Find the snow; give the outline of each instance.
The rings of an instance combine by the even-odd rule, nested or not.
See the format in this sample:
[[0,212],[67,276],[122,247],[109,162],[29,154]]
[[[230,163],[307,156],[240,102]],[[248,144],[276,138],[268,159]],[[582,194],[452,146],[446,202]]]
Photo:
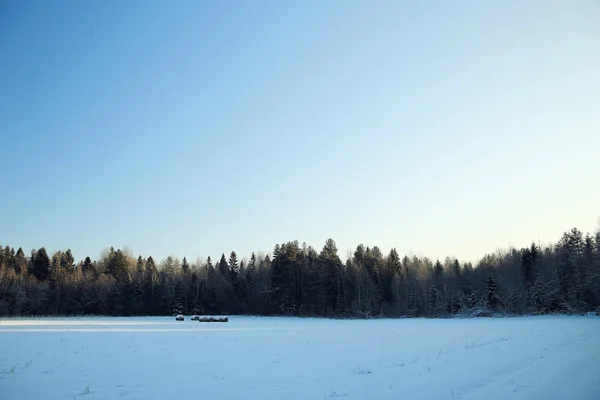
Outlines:
[[58,318],[0,320],[0,400],[34,399],[179,399],[319,399],[340,397],[346,399],[504,399],[561,399],[600,400],[600,317],[543,317],[462,319],[337,320],[286,318],[230,317],[227,323],[201,323],[188,319],[180,323],[171,318]]

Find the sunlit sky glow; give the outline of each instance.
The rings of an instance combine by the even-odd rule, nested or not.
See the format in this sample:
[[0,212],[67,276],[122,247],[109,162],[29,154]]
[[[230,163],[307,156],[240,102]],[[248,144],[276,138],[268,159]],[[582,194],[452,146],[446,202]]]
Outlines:
[[600,7],[599,1],[399,2],[395,1],[208,2],[196,1],[34,1],[0,4],[0,121],[2,174],[0,244],[30,249],[44,246],[50,251],[71,248],[76,258],[97,257],[104,248],[129,246],[134,253],[161,259],[169,255],[216,258],[233,250],[243,257],[254,251],[270,252],[276,243],[297,239],[320,249],[328,237],[335,238],[342,257],[361,243],[435,258],[449,256],[472,261],[498,248],[556,241],[567,228],[594,231],[600,212]]

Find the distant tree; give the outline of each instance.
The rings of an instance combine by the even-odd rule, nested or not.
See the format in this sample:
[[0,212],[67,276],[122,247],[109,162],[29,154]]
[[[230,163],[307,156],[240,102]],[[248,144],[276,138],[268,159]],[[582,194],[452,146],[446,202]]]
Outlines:
[[223,277],[227,277],[228,275],[228,264],[226,259],[224,253],[223,253],[220,260],[218,264],[218,269],[221,274]]
[[441,301],[439,292],[436,286],[431,286],[430,288],[429,301],[430,313],[433,314],[437,312]]
[[254,251],[251,256],[251,258],[247,268],[245,278],[246,276],[246,281],[249,287],[252,287],[254,275],[256,274],[256,257]]
[[159,276],[153,257],[149,256],[145,263],[144,280],[144,307],[148,314],[153,315],[157,314],[158,299],[161,297],[159,293]]
[[540,255],[539,250],[535,244],[536,243],[532,243],[530,248],[523,249],[522,254],[521,263],[523,272],[525,287],[529,290],[532,286],[534,282],[535,278],[535,274],[534,267]]
[[182,270],[183,274],[188,274],[190,271],[190,267],[187,261],[186,257],[183,257],[183,259],[181,265]]
[[454,259],[453,263],[452,264],[452,272],[456,278],[460,280],[461,276],[461,268],[460,263],[458,259]]
[[62,254],[61,261],[61,265],[65,270],[68,274],[69,273],[73,272],[73,268],[75,267],[75,260],[73,255],[70,249],[68,249]]
[[177,279],[179,280],[176,280],[175,288],[174,305],[174,311],[178,314],[187,313],[188,311],[185,306],[184,303],[184,293],[183,282],[181,279]]
[[327,314],[334,313],[336,309],[339,313],[341,310],[344,296],[342,282],[342,271],[343,265],[339,257],[337,246],[334,239],[328,238],[319,256],[321,268],[321,275],[320,279],[323,283],[323,289],[326,297],[323,306]]
[[501,300],[499,290],[497,286],[496,281],[493,274],[489,274],[486,282],[485,291],[485,305],[492,309],[496,310],[501,306]]
[[214,266],[209,256],[206,262],[191,266],[184,256],[182,262],[170,255],[157,267],[152,257],[133,257],[129,251],[109,249],[96,260],[87,257],[76,265],[71,249],[57,251],[50,257],[44,248],[31,250],[28,258],[23,248],[6,245],[0,246],[0,316],[23,315],[170,315],[174,313],[186,313],[325,316],[414,316],[455,314],[479,305],[514,314],[567,312],[578,313],[597,310],[600,306],[600,231],[585,235],[575,227],[562,235],[557,242],[542,248],[534,243],[523,249],[512,249],[485,254],[476,265],[447,257],[443,261],[414,256],[400,256],[394,248],[384,257],[379,247],[359,245],[343,264],[334,239],[328,239],[320,252],[296,240],[275,245],[272,255],[252,254],[248,263],[232,251],[228,260],[224,254]]
[[237,281],[237,277],[239,272],[239,267],[237,255],[235,251],[232,251],[230,254],[227,273],[229,277],[230,282],[234,283]]
[[107,262],[107,271],[115,278],[117,282],[126,282],[129,280],[128,261],[126,256],[121,249],[110,252]]
[[435,262],[434,269],[434,278],[435,284],[438,288],[439,289],[442,282],[444,270],[442,265],[439,259]]
[[27,259],[23,250],[20,246],[16,253],[14,259],[14,265],[15,271],[17,275],[26,276],[28,272],[27,267]]
[[581,304],[583,289],[578,262],[583,256],[584,252],[584,242],[582,232],[575,228],[569,232],[565,232],[558,244],[557,249],[558,254],[557,275],[560,292],[562,307],[570,311],[581,309]]
[[461,292],[456,292],[452,298],[451,303],[451,312],[452,314],[456,314],[460,312],[463,308],[465,303],[465,299],[463,297]]
[[93,264],[91,258],[88,256],[87,255],[82,265],[82,273],[85,275],[93,272]]
[[35,258],[33,262],[33,273],[36,278],[40,281],[46,281],[50,276],[50,259],[44,247],[37,250],[35,254]]

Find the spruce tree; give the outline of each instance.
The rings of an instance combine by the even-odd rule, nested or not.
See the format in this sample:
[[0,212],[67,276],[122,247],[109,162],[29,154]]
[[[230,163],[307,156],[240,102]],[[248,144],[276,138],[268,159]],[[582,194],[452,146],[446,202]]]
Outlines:
[[[50,276],[50,259],[44,247],[41,247],[35,254],[35,258],[33,261],[33,273],[36,278],[40,281],[46,281]],[[5,259],[7,258],[5,254]]]
[[443,271],[443,266],[441,263],[439,259],[435,262],[434,269],[434,275],[435,285],[440,289],[441,287],[443,275],[444,269]]
[[543,278],[539,272],[530,291],[530,303],[536,313],[545,313],[548,311],[544,293],[545,293]]
[[192,307],[192,313],[196,315],[206,314],[205,313],[205,311],[202,305],[202,303],[200,299],[198,298],[194,300]]
[[160,296],[159,293],[159,278],[158,273],[153,257],[149,256],[145,263],[144,280],[144,304],[146,309],[148,313],[152,314],[156,314]]
[[120,250],[113,251],[108,260],[107,265],[107,271],[115,278],[117,282],[127,282],[129,279],[128,262],[125,254]]
[[440,298],[439,292],[437,288],[435,286],[431,286],[430,288],[429,297],[429,306],[430,314],[435,314],[437,311],[439,306]]
[[174,315],[183,314],[184,314],[185,311],[183,305],[183,299],[182,280],[178,279],[175,284],[175,289],[173,298],[172,311]]
[[475,293],[471,292],[469,294],[465,296],[465,303],[466,307],[470,309],[475,307],[477,304],[477,299],[475,295]]
[[93,267],[91,259],[89,256],[86,256],[86,257],[82,265],[82,272],[83,274],[87,274],[93,272]]
[[223,253],[220,260],[218,264],[218,269],[221,274],[223,277],[227,277],[228,275],[228,264],[226,259],[224,253]]
[[230,254],[227,273],[230,281],[232,284],[236,282],[239,271],[239,267],[237,255],[235,251],[232,251]]
[[490,273],[487,279],[485,289],[485,303],[489,308],[493,310],[497,310],[501,304],[501,301],[498,288],[494,276]]
[[183,274],[186,275],[190,272],[190,267],[187,261],[186,257],[183,257],[182,263],[181,266]]
[[249,288],[252,288],[254,276],[256,272],[256,257],[254,251],[251,256],[251,257],[250,261],[246,270],[246,281],[248,285]]
[[460,280],[461,276],[461,269],[460,264],[458,259],[454,259],[453,263],[452,264],[452,271],[455,277],[456,278]]
[[452,297],[451,304],[451,313],[456,314],[462,310],[464,301],[462,294],[459,291]]

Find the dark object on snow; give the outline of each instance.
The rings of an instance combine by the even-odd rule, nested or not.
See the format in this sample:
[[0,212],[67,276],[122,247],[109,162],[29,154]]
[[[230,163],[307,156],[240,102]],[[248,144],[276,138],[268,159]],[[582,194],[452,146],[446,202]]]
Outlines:
[[183,315],[177,315],[176,318],[177,321],[184,321],[185,319]]
[[197,315],[195,315],[191,317],[191,320],[194,321],[199,321],[200,319],[201,318]]
[[218,318],[210,317],[201,317],[203,318],[199,318],[199,322],[228,322],[228,317],[222,317]]

